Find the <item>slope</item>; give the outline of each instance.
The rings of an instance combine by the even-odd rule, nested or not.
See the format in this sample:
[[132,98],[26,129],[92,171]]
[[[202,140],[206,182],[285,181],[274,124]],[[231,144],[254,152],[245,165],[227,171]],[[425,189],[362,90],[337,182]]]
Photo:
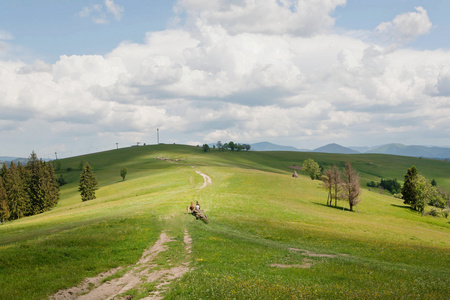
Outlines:
[[[351,161],[365,179],[402,176],[413,163],[425,174],[435,177],[438,183],[448,186],[449,165],[433,161],[378,155],[332,155],[319,153],[285,152],[217,152],[203,153],[200,148],[174,145],[159,145],[122,149],[63,160],[60,172],[70,184],[63,186],[61,202],[52,211],[33,217],[12,222],[0,227],[0,275],[3,280],[0,290],[0,298],[17,299],[44,298],[60,290],[76,286],[85,279],[118,267],[129,269],[138,262],[144,251],[156,243],[163,231],[174,240],[168,243],[168,250],[155,257],[156,268],[163,269],[183,263],[189,257],[189,272],[180,279],[171,283],[165,294],[166,298],[250,299],[301,298],[443,298],[450,293],[449,276],[450,225],[448,220],[417,215],[394,198],[365,191],[357,214],[343,211],[343,202],[336,208],[325,207],[326,193],[318,184],[304,176],[294,179],[287,166],[302,163],[303,159],[311,157],[325,166]],[[82,203],[77,190],[78,170],[74,170],[81,161],[90,161],[100,182],[97,199]],[[192,201],[199,201],[211,222],[205,225],[186,213],[186,206]],[[135,298],[158,294],[158,286],[147,284],[136,288]],[[186,231],[192,238],[192,254],[187,257],[183,242]],[[195,171],[209,175],[213,183],[200,190],[204,181]],[[128,168],[128,176],[123,182],[118,171],[124,166]],[[66,171],[70,165],[73,171]]]

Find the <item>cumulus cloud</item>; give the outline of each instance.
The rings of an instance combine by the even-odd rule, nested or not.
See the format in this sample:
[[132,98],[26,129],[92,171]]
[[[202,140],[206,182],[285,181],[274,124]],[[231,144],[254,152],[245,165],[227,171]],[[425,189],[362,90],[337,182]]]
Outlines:
[[93,22],[99,24],[104,24],[109,23],[109,15],[112,14],[117,21],[120,21],[124,11],[123,7],[118,5],[112,0],[104,0],[104,6],[101,4],[95,4],[88,6],[83,7],[81,11],[77,14],[81,17],[86,18],[90,17]]
[[403,43],[408,42],[415,39],[420,36],[428,33],[432,29],[432,24],[428,16],[427,12],[424,8],[419,6],[420,7],[415,7],[416,12],[411,12],[405,13],[398,15],[391,21],[382,23],[375,28],[375,32],[376,32],[387,39],[392,41],[395,43]]
[[188,23],[195,23],[201,21],[212,26],[220,26],[224,28],[231,34],[237,34],[245,32],[249,33],[272,34],[291,34],[295,35],[308,36],[328,30],[334,25],[334,20],[330,15],[336,7],[345,4],[347,0],[320,0],[316,1],[300,0],[284,0],[280,1],[266,0],[256,1],[252,0],[238,1],[215,0],[209,1],[187,0],[179,0],[177,4],[177,12],[186,14]]
[[[292,31],[280,20],[263,19],[287,34],[278,34],[264,27],[242,22],[239,29],[230,21],[233,17],[231,11],[238,11],[235,20],[253,18],[257,12],[268,8],[277,9],[288,18],[305,5],[304,10],[321,11],[320,15],[329,16],[329,12],[344,1],[317,1],[314,9],[304,1],[263,1],[260,8],[254,7],[254,1],[202,1],[186,0],[178,2],[188,13],[188,19],[195,16],[195,22],[171,29],[148,33],[142,43],[124,42],[105,55],[87,55],[61,56],[60,60],[51,65],[38,61],[30,65],[15,61],[0,61],[1,133],[5,138],[18,139],[13,135],[19,132],[34,132],[34,136],[23,136],[32,139],[43,132],[51,132],[54,139],[47,137],[47,142],[59,147],[53,151],[67,151],[67,145],[96,145],[101,151],[106,143],[115,148],[116,141],[125,146],[138,141],[150,143],[154,137],[156,128],[161,129],[161,141],[183,143],[190,141],[214,142],[218,140],[250,143],[265,140],[277,142],[296,141],[298,147],[313,148],[329,142],[369,144],[386,141],[386,135],[396,141],[406,130],[419,132],[438,130],[450,134],[450,115],[448,50],[424,51],[397,48],[393,50],[382,45],[370,44],[355,37],[328,32],[324,28],[302,31],[302,24]],[[401,21],[393,20],[392,26],[403,26]]]

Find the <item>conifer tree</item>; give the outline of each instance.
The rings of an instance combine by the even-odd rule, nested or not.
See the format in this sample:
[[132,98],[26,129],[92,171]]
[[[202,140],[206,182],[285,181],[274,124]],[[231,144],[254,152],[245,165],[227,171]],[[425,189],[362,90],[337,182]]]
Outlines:
[[28,216],[33,215],[33,210],[32,210],[30,197],[28,191],[29,173],[25,166],[24,167],[20,161],[19,161],[17,165],[17,169],[21,180],[22,188],[26,194],[25,200],[24,211],[24,216]]
[[0,223],[4,223],[9,219],[10,215],[9,209],[7,203],[7,197],[6,192],[3,181],[3,179],[0,175]]
[[57,204],[60,197],[58,180],[57,179],[53,166],[51,162],[43,162],[43,174],[44,176],[42,180],[42,188],[44,196],[44,211],[48,210],[52,208]]
[[59,199],[59,186],[57,182],[57,178],[52,164],[44,162],[42,159],[38,159],[36,153],[33,151],[27,163],[27,186],[29,194],[31,207],[30,214],[35,214],[44,212],[49,210],[56,205]]
[[97,189],[98,182],[92,168],[89,163],[86,163],[82,170],[80,177],[79,185],[79,189],[81,196],[82,201],[84,201],[91,200],[96,198],[95,194],[95,190]]
[[36,153],[33,151],[29,158],[27,163],[28,177],[27,183],[31,206],[31,210],[30,214],[32,215],[40,213],[44,211],[44,202],[45,204],[44,196],[42,188],[42,181],[44,176],[43,172],[42,163],[37,157]]
[[417,210],[418,197],[417,184],[416,185],[418,178],[418,172],[415,166],[413,166],[407,170],[407,172],[404,178],[404,184],[401,191],[403,196],[404,202],[404,204],[408,204],[409,205],[415,210]]
[[120,175],[123,179],[123,181],[124,181],[128,171],[129,170],[125,167],[124,167],[120,169]]
[[2,169],[3,177],[3,181],[7,197],[7,203],[10,214],[10,219],[18,219],[24,216],[27,210],[28,199],[28,195],[26,191],[26,186],[21,177],[19,173],[18,169],[12,161],[9,168],[5,172],[6,166]]

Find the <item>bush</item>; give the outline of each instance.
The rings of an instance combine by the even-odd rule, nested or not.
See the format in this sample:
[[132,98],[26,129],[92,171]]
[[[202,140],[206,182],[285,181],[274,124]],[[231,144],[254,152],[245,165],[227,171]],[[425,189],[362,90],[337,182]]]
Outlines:
[[60,187],[61,186],[65,184],[66,184],[66,182],[64,178],[63,179],[63,175],[59,175],[61,176],[57,179],[57,181]]
[[384,190],[388,190],[391,194],[396,194],[401,192],[401,186],[398,182],[396,178],[394,179],[381,179],[381,181],[377,183],[378,182],[371,181],[367,183],[367,186],[372,187],[376,187],[380,188],[380,187],[384,189]]
[[442,215],[444,218],[448,218],[449,214],[449,210],[448,209],[444,209],[443,211],[442,209]]
[[429,213],[429,215],[434,216],[432,217],[437,217],[438,215],[438,211],[434,208],[432,208]]
[[393,195],[394,197],[399,199],[403,199],[403,197],[402,193],[397,193]]

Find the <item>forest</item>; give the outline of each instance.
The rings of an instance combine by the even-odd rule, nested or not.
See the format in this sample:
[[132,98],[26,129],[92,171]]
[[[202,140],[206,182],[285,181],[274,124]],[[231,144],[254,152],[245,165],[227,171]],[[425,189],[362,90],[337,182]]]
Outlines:
[[60,198],[60,193],[59,184],[53,166],[51,162],[46,162],[38,158],[34,150],[28,160],[27,165],[23,165],[19,161],[17,165],[12,161],[8,168],[5,162],[0,171],[0,219],[1,223],[11,220],[19,219],[23,217],[38,214],[49,210],[57,204]]

